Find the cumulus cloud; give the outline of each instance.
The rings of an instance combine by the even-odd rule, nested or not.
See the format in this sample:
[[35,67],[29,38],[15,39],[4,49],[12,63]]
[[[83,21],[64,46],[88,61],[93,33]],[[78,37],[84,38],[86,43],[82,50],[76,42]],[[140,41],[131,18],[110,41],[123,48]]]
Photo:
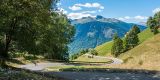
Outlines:
[[98,12],[102,12],[102,10],[98,10]]
[[127,16],[123,17],[126,19],[130,19],[132,17]]
[[149,18],[146,16],[141,16],[140,15],[132,17],[129,16],[121,17],[117,19],[124,21],[129,20],[147,20]]
[[68,8],[74,11],[77,10],[81,10],[82,8],[80,7],[93,8],[97,8],[101,10],[104,9],[104,5],[103,7],[100,3],[87,3],[83,4],[75,4],[71,7]]
[[[68,18],[74,19],[78,19],[84,17],[88,17],[88,16],[92,17],[96,17],[92,15],[98,12],[102,12],[104,8],[100,3],[85,3],[83,4],[74,4],[74,5],[69,7],[69,9],[73,11],[76,11],[81,10],[79,12],[74,12],[68,13],[67,17],[68,15]],[[84,8],[95,8],[95,10],[85,10],[87,11],[82,10]]]
[[70,7],[68,8],[74,11],[83,9],[81,7],[77,6],[71,6],[73,7]]
[[80,13],[69,13],[68,16],[69,18],[74,19],[79,19],[83,17],[88,17],[88,16],[92,17],[96,17],[88,13],[84,13],[82,12]]
[[125,20],[131,19],[131,17],[129,16],[124,16],[126,17],[121,17],[117,19],[124,21]]
[[82,13],[96,13],[98,11],[82,11]]
[[75,4],[75,6],[80,6],[90,8],[95,8],[104,9],[104,7],[99,3],[86,3],[84,4]]
[[152,11],[155,15],[155,13],[160,12],[160,8],[156,8]]
[[148,19],[148,17],[144,16],[135,16],[134,19],[143,20]]

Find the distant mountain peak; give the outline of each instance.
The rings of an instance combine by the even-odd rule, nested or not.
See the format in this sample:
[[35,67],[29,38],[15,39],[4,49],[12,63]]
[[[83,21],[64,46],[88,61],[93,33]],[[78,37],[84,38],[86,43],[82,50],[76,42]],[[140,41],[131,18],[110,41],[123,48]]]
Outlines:
[[89,17],[83,17],[79,19],[72,20],[72,24],[81,24],[95,21],[104,22],[111,23],[124,22],[119,20],[118,20],[114,18],[106,18],[100,15],[95,16],[97,17],[93,17],[87,16]]

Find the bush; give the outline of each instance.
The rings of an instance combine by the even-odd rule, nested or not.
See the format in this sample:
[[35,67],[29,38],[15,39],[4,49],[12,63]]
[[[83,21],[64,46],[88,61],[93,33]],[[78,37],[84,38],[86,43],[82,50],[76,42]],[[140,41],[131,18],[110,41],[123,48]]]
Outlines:
[[126,63],[131,59],[133,59],[133,57],[128,57],[122,61],[124,62],[122,63]]
[[76,59],[84,54],[88,53],[88,49],[84,49],[86,50],[82,50],[78,53],[71,55],[70,60],[72,60]]
[[96,50],[92,49],[91,50],[90,48],[89,53],[93,55],[98,55],[98,52]]
[[141,59],[138,63],[139,65],[143,65],[143,61]]
[[9,55],[11,59],[12,58],[15,58],[24,57],[26,53],[24,52],[20,53],[22,52],[13,52]]

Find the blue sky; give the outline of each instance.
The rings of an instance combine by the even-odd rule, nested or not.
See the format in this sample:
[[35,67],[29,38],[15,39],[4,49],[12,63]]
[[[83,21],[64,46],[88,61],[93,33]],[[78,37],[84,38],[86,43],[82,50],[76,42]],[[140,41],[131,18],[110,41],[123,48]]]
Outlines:
[[145,22],[149,16],[152,16],[155,12],[160,11],[160,0],[61,0],[58,5],[60,9],[61,10],[67,15],[68,15],[69,18],[76,19],[83,17],[92,16],[101,15],[107,18],[115,18],[123,21],[130,22]]

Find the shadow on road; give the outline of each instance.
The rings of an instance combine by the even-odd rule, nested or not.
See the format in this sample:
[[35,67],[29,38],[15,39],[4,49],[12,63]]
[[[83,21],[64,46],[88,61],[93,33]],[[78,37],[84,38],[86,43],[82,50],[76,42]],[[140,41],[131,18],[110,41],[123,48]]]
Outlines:
[[104,62],[90,62],[78,61],[71,61],[67,63],[63,63],[66,65],[71,65],[78,66],[89,65],[96,66],[101,65],[110,64],[114,61],[110,60],[112,61]]
[[61,69],[61,71],[59,72],[45,72],[46,74],[55,75],[59,77],[65,78],[71,80],[160,80],[160,71],[152,71],[146,70],[130,69],[118,69],[102,68],[104,69],[100,68],[86,68],[88,69],[82,68],[78,69],[74,68],[70,68],[66,69]]
[[23,65],[25,64],[21,61],[16,59],[10,59],[8,60],[6,61],[8,62],[15,63],[18,64]]

